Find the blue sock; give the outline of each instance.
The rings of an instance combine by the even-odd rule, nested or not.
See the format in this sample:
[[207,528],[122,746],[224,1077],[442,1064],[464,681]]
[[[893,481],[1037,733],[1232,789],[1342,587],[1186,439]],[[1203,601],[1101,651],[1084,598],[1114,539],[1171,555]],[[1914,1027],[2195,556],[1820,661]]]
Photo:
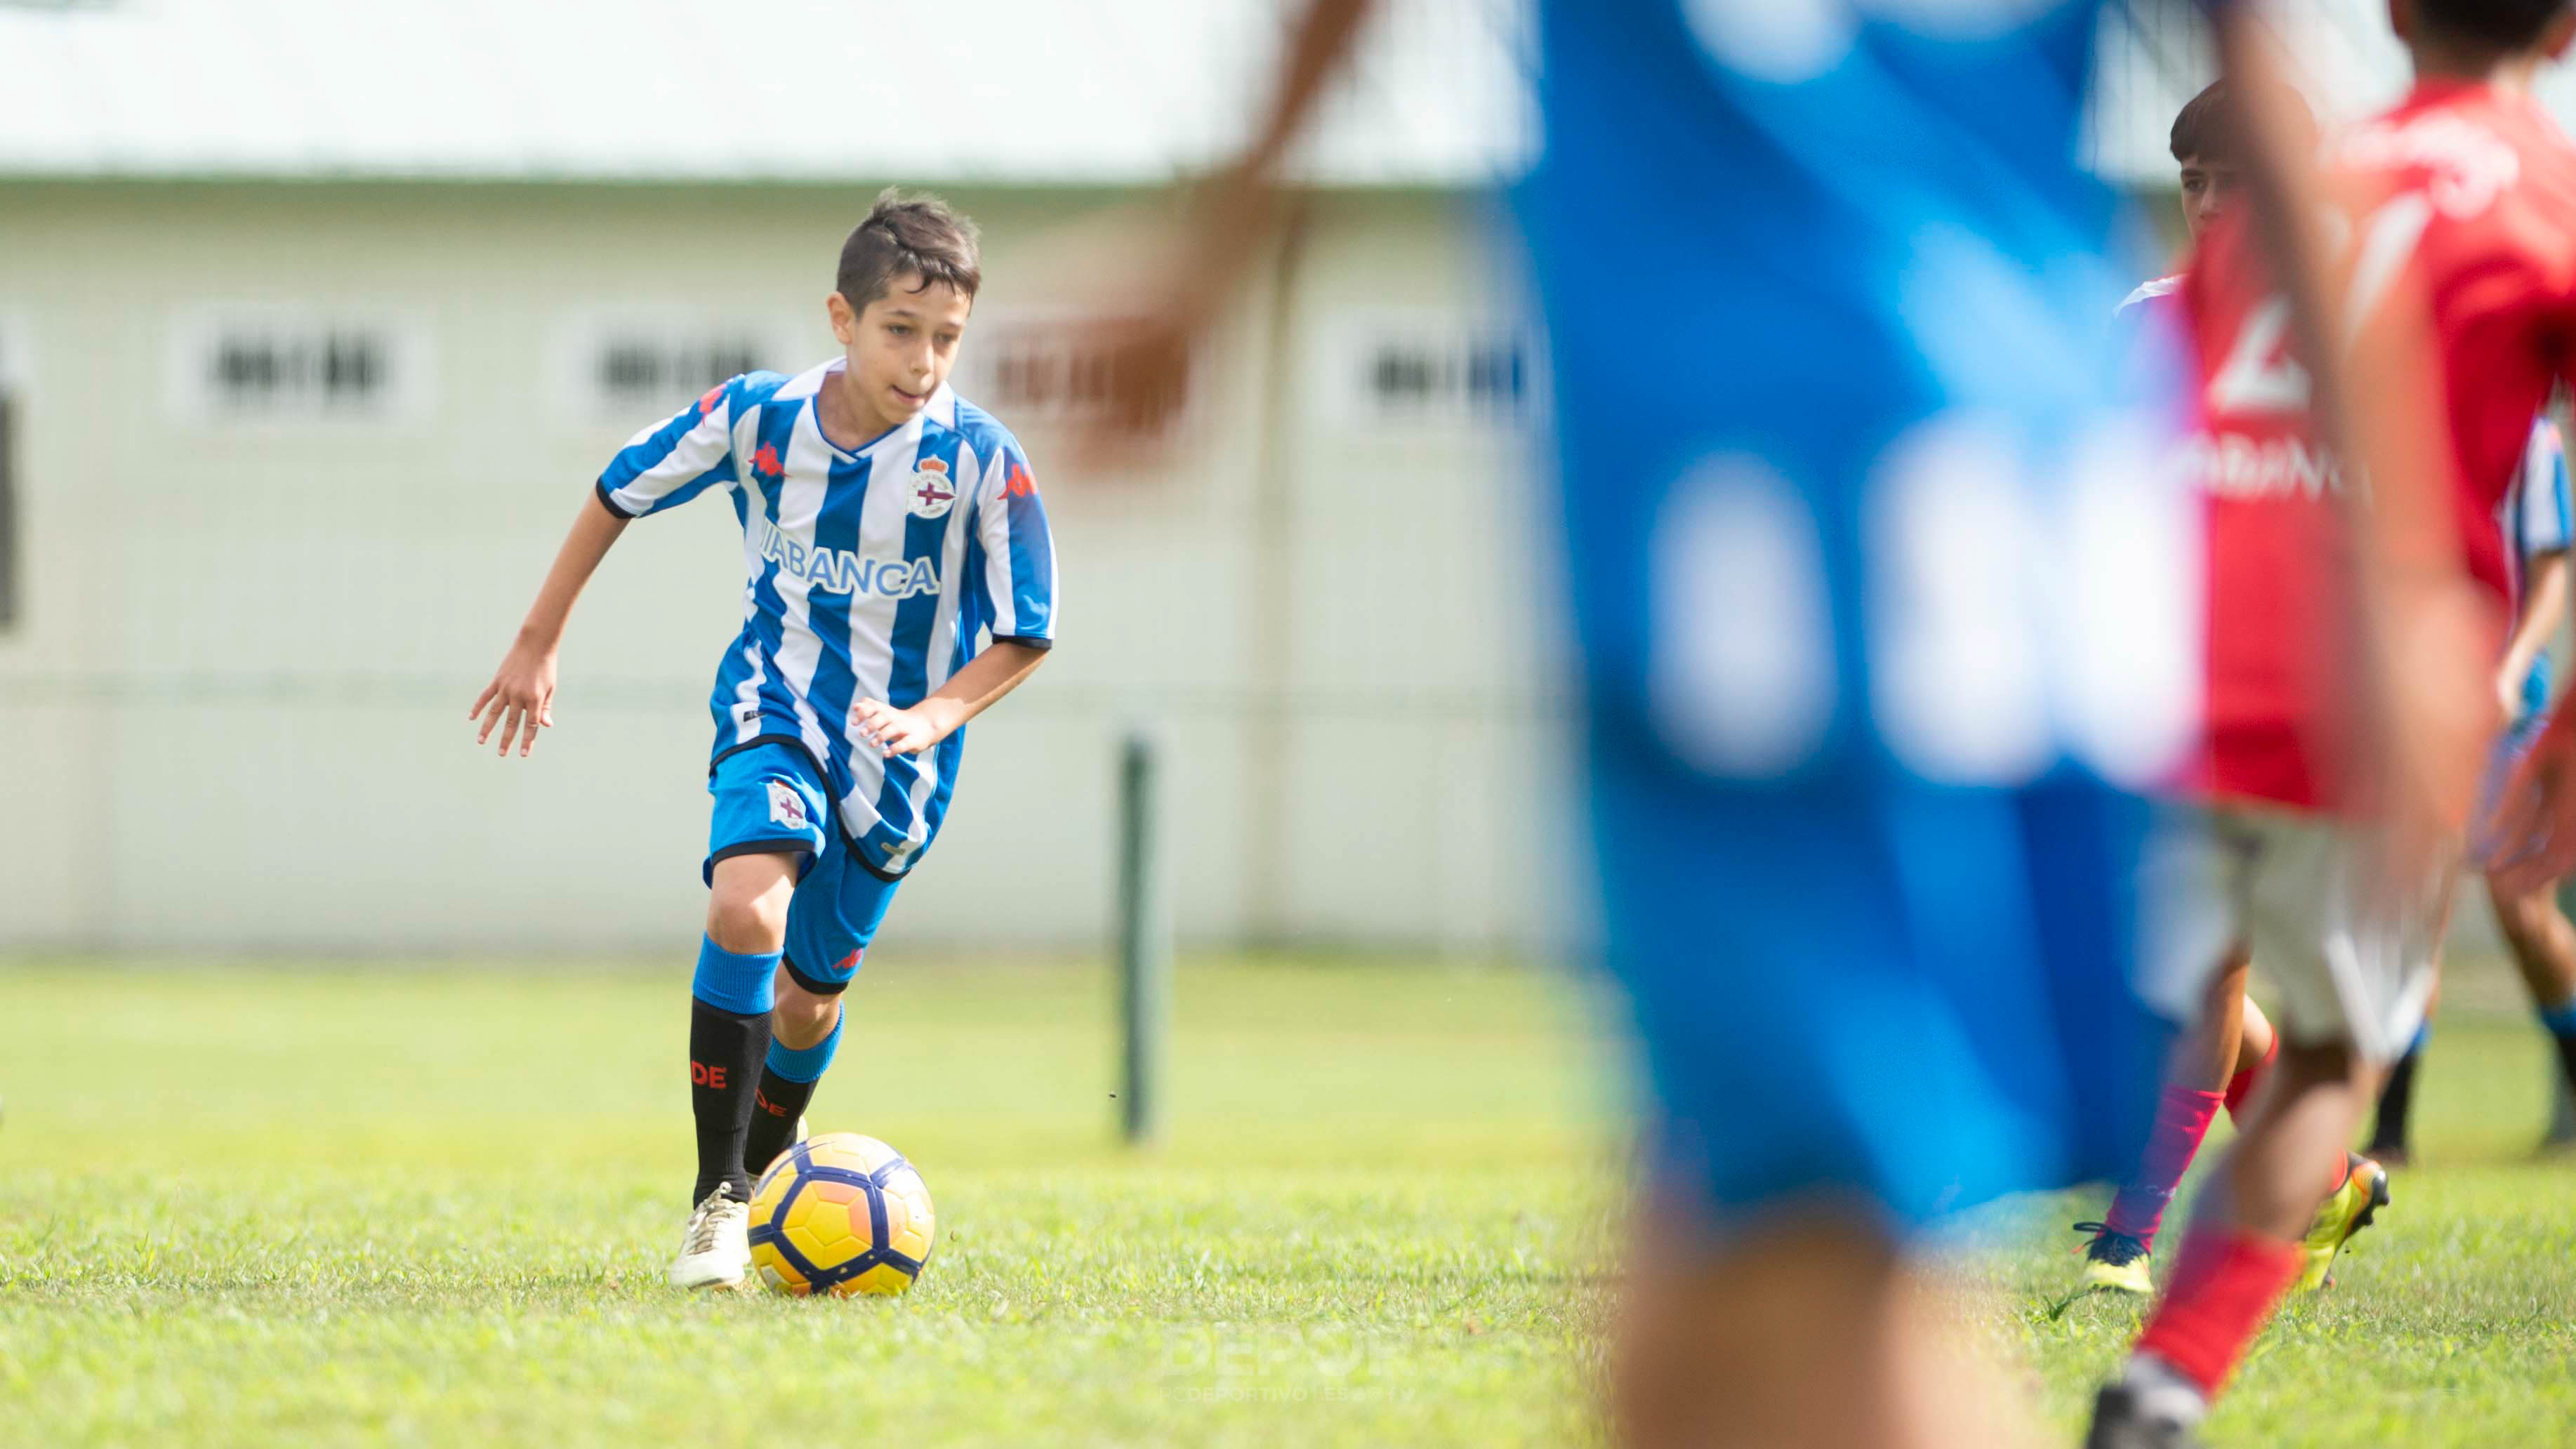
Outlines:
[[766,1069],[769,1074],[785,1081],[810,1085],[819,1080],[834,1059],[846,1016],[844,1011],[843,1017],[836,1020],[831,1031],[820,1041],[807,1048],[790,1048],[773,1038],[766,1057]]
[[783,953],[737,954],[726,951],[708,938],[703,938],[693,983],[693,993],[699,1001],[737,1015],[769,1013],[774,1005],[774,977]]
[[2576,996],[2555,1007],[2537,1009],[2537,1015],[2540,1023],[2551,1035],[2562,1038],[2576,1037]]

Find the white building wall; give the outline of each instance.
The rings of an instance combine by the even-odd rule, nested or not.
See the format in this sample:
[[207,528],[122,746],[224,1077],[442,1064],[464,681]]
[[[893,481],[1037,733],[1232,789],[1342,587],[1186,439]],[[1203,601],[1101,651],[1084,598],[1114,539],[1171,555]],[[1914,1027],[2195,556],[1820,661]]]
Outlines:
[[[861,189],[60,185],[0,188],[0,370],[18,401],[19,621],[0,635],[0,945],[285,949],[686,949],[702,908],[706,681],[738,618],[739,543],[719,498],[630,529],[580,606],[565,646],[556,727],[530,762],[476,753],[465,717],[602,462],[644,417],[585,412],[563,382],[568,332],[604,314],[739,320],[778,338],[790,371],[829,353],[819,314],[838,240],[868,199]],[[1431,196],[1381,193],[1320,201],[1300,244],[1247,300],[1206,373],[1193,437],[1156,476],[1079,477],[1049,427],[1018,424],[1049,494],[1066,590],[1064,645],[1029,686],[975,726],[952,822],[891,918],[889,942],[1059,944],[1097,939],[1107,923],[1115,741],[1131,719],[1164,731],[1178,920],[1193,940],[1300,939],[1485,948],[1530,943],[1551,928],[1539,844],[1563,829],[1547,801],[1539,618],[1518,429],[1468,421],[1393,428],[1341,406],[1353,327],[1504,318],[1492,296],[1474,207]],[[227,422],[191,416],[171,378],[174,340],[218,310],[280,307],[386,320],[426,364],[410,411],[381,421]],[[1060,242],[1096,193],[956,193],[987,233],[986,324],[1068,299]]]

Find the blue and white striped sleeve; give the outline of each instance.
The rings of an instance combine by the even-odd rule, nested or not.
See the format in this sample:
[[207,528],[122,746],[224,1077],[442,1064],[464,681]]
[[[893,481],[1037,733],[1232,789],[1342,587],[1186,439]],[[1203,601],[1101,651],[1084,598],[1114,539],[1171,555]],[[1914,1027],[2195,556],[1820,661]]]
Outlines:
[[2536,425],[2528,445],[2519,485],[2524,492],[2520,501],[2521,535],[2514,543],[2526,560],[2568,550],[2576,534],[2576,519],[2572,521],[2567,460],[2556,426],[2545,419]]
[[1006,443],[986,467],[977,498],[976,540],[981,558],[981,577],[974,580],[980,612],[996,641],[1009,640],[1043,649],[1051,647],[1056,635],[1056,569],[1052,537],[1044,507],[1025,458],[1015,443]]
[[638,432],[615,456],[596,484],[597,499],[612,513],[624,518],[638,518],[679,506],[715,484],[731,484],[737,480],[730,436],[737,390],[742,379],[738,378],[716,387],[664,423]]

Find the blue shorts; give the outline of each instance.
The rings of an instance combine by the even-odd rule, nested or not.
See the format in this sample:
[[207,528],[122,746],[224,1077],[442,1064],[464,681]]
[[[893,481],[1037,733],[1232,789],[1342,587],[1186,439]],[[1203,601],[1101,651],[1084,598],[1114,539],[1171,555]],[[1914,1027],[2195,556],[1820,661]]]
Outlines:
[[2168,1029],[2137,997],[2125,968],[2139,953],[2134,861],[2150,817],[2145,802],[2087,781],[2055,781],[2017,789],[1962,789],[1887,778],[1768,787],[1727,785],[1660,768],[1647,752],[1595,739],[1590,779],[1609,967],[1629,1006],[1645,1069],[1650,1159],[1660,1178],[1719,1224],[1768,1206],[1833,1199],[1875,1211],[1895,1233],[2005,1193],[2120,1177],[2132,1167],[2150,1126]]
[[736,855],[787,853],[799,856],[798,879],[789,908],[783,964],[794,979],[808,990],[827,995],[846,989],[887,912],[900,881],[874,872],[850,850],[836,823],[824,777],[809,754],[798,746],[772,741],[721,755],[710,768],[708,791],[713,798],[709,851],[701,872],[711,886],[715,862]]

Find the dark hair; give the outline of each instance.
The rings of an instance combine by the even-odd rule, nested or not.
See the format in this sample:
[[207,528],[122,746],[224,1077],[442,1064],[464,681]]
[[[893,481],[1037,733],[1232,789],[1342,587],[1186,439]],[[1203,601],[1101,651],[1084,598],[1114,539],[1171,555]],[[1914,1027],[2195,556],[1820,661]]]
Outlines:
[[2532,45],[2567,6],[2568,0],[2415,0],[2418,21],[2448,37],[2491,45],[2506,50],[2516,50]]
[[[2196,160],[2210,164],[2234,164],[2243,161],[2242,124],[2224,80],[2212,83],[2184,105],[2175,118],[2169,136],[2169,151],[2178,164]],[[2313,145],[2314,116],[2298,93],[2285,87],[2284,92],[2297,103],[2298,112],[2307,118],[2310,131],[2307,143]]]
[[980,286],[979,232],[975,224],[935,196],[904,197],[893,187],[880,193],[867,217],[850,234],[841,249],[835,287],[855,311],[887,295],[895,277],[917,273],[924,287],[945,282],[971,301]]

